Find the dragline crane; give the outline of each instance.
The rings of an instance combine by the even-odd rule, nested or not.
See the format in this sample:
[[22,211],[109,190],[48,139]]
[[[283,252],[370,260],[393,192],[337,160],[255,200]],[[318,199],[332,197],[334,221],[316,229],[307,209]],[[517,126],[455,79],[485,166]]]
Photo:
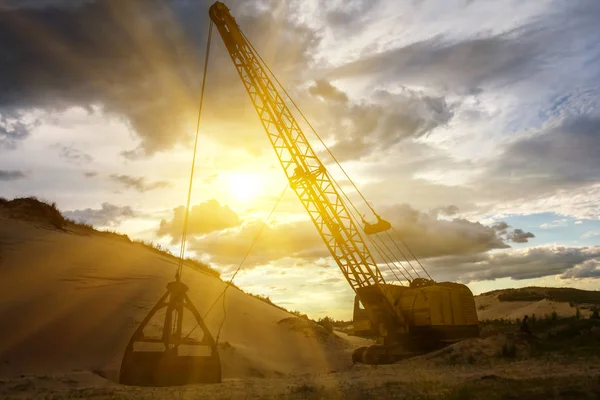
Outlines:
[[347,281],[356,294],[354,317],[354,326],[357,334],[380,338],[380,344],[361,349],[353,356],[355,360],[370,363],[390,362],[409,354],[478,335],[478,322],[472,293],[465,285],[449,282],[440,283],[421,278],[413,279],[409,286],[387,283],[366,242],[366,234],[376,235],[389,229],[389,223],[378,218],[378,223],[367,227],[361,231],[335,182],[311,146],[291,111],[269,75],[270,71],[241,30],[227,7],[222,2],[216,2],[210,7],[209,14],[219,33],[264,128],[292,189],[294,190]]

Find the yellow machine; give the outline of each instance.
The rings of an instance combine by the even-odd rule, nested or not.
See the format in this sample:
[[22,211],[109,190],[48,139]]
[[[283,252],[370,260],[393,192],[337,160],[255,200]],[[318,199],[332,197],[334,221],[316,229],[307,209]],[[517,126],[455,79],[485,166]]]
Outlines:
[[[367,242],[380,249],[375,240],[383,233],[392,239],[388,231],[392,226],[373,211],[378,223],[368,224],[350,208],[356,209],[317,156],[277,88],[278,81],[240,29],[227,7],[220,1],[210,6],[209,15],[219,33],[273,147],[292,188],[296,193],[337,264],[356,295],[354,314],[355,334],[378,338],[379,344],[357,350],[353,356],[355,361],[370,363],[385,363],[479,335],[478,322],[473,295],[465,285],[447,282],[439,283],[420,277],[406,278],[407,286],[386,283],[379,267],[375,261]],[[365,224],[359,229],[359,219]]]

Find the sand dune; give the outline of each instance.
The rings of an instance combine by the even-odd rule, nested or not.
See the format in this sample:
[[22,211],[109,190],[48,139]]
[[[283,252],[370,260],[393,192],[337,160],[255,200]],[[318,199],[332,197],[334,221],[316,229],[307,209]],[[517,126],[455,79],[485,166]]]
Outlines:
[[[116,376],[124,349],[131,335],[147,312],[164,292],[167,282],[173,279],[176,264],[174,259],[115,236],[85,233],[71,226],[64,231],[33,223],[0,217],[0,325],[0,375],[38,374],[52,372],[83,370],[102,371],[107,377]],[[223,377],[274,376],[282,374],[338,370],[349,367],[351,350],[360,343],[317,332],[320,328],[301,320],[286,312],[269,305],[231,287],[227,292],[225,305],[227,313],[220,340]],[[222,281],[206,273],[187,267],[183,271],[183,279],[190,288],[190,297],[202,315],[226,286]],[[223,316],[223,307],[219,303],[204,321],[214,336]],[[184,322],[186,329],[192,329],[192,320]]]

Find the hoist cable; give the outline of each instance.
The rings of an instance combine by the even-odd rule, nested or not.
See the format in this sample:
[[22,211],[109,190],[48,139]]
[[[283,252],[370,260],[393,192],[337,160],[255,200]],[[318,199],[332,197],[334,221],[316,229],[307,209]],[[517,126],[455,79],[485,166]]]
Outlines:
[[290,101],[292,103],[303,119],[321,143],[355,189],[365,203],[376,217],[378,215],[374,209],[367,200],[344,169],[328,147],[301,110],[278,79],[274,74],[268,65],[267,65],[251,43],[243,33],[242,34],[246,41],[257,56],[266,68]]
[[[351,201],[339,183],[334,178],[330,177],[331,180],[351,206],[350,213],[352,218],[356,221],[356,214],[361,215],[356,207]],[[395,273],[390,266],[388,262],[389,256],[383,254],[381,248],[374,243],[373,239],[368,235],[364,234],[367,238],[375,247],[375,249],[381,258],[386,264],[390,270],[402,285],[402,283],[399,278]],[[392,259],[392,264],[396,267],[403,277],[409,282],[411,281],[395,264]],[[404,266],[399,262],[401,266],[410,277],[410,275]],[[362,234],[358,231],[359,234],[363,239]],[[352,210],[354,210],[354,215]],[[388,260],[385,259],[388,258]]]
[[[416,256],[410,249],[406,244],[401,238],[399,235],[398,238],[403,245],[408,251],[410,255],[414,258],[421,268],[427,275],[432,281],[433,279],[424,267],[420,262]],[[391,229],[395,232],[396,232],[393,228]]]
[[[384,247],[392,254],[394,254],[394,253],[379,235],[379,233],[375,234],[375,235],[379,240]],[[414,279],[412,275],[408,270],[409,269],[403,266],[399,259],[398,261],[410,276],[413,280]],[[413,267],[413,270],[418,279],[419,278],[420,278],[419,274]],[[408,265],[410,265],[410,260],[409,262],[407,258],[406,261],[408,261]],[[401,253],[404,257],[404,253],[400,252],[400,255]]]
[[190,177],[187,199],[184,217],[179,259],[179,263],[176,274],[176,280],[180,282],[184,262],[189,216],[189,212],[193,182],[193,180],[198,142],[202,108],[205,88],[211,41],[213,21],[209,22],[209,29],[207,42],[203,76],[199,104],[196,128],[196,132],[194,146]]
[[[414,266],[412,264],[408,258],[393,239],[391,235],[386,231],[387,236],[391,239],[392,242],[400,253],[407,261],[409,265],[418,277],[420,277]],[[421,269],[429,276],[430,280],[431,278],[426,270],[421,266]],[[409,250],[408,247],[404,246]],[[402,240],[400,237],[398,239]]]
[[[282,191],[263,224],[254,238],[254,239],[234,273],[228,281],[224,289],[211,305],[202,318],[204,321],[206,318],[221,298],[223,298],[223,308],[224,312],[222,320],[219,326],[216,338],[216,343],[218,344],[222,327],[226,318],[225,295],[233,280],[238,273],[253,249],[264,229],[267,225],[272,216],[282,199],[288,187],[287,182],[286,185]],[[185,337],[184,339],[187,339],[199,325],[197,323]]]
[[[375,210],[370,204],[343,167],[334,155],[313,126],[304,114],[279,80],[254,47],[242,31],[242,35],[251,49],[271,75],[283,92],[294,106],[305,122],[324,147],[359,195],[375,216],[380,217]],[[413,253],[414,259],[418,262],[423,271],[431,278],[429,274]],[[412,253],[399,236],[398,238],[412,255]],[[391,235],[390,238],[396,247],[398,247]],[[404,257],[409,264],[411,263],[408,258]]]

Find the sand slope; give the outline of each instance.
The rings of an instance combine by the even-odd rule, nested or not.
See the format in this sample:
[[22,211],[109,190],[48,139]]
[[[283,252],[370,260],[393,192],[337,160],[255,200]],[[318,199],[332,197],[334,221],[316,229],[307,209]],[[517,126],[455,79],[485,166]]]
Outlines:
[[[85,233],[69,227],[66,232],[0,216],[0,359],[0,375],[37,374],[51,371],[98,370],[108,375],[116,375],[125,346],[138,324],[163,293],[167,282],[174,277],[175,261],[138,244],[114,237]],[[343,339],[315,334],[298,324],[281,322],[292,315],[258,300],[234,288],[229,288],[226,298],[227,317],[221,336],[221,354],[224,377],[267,376],[283,374],[337,370],[349,367],[353,345]],[[211,275],[186,267],[183,273],[184,282],[190,287],[190,297],[203,315],[226,285]],[[206,323],[214,336],[224,311],[220,302],[207,318]],[[194,324],[188,320],[184,325],[190,330]]]

